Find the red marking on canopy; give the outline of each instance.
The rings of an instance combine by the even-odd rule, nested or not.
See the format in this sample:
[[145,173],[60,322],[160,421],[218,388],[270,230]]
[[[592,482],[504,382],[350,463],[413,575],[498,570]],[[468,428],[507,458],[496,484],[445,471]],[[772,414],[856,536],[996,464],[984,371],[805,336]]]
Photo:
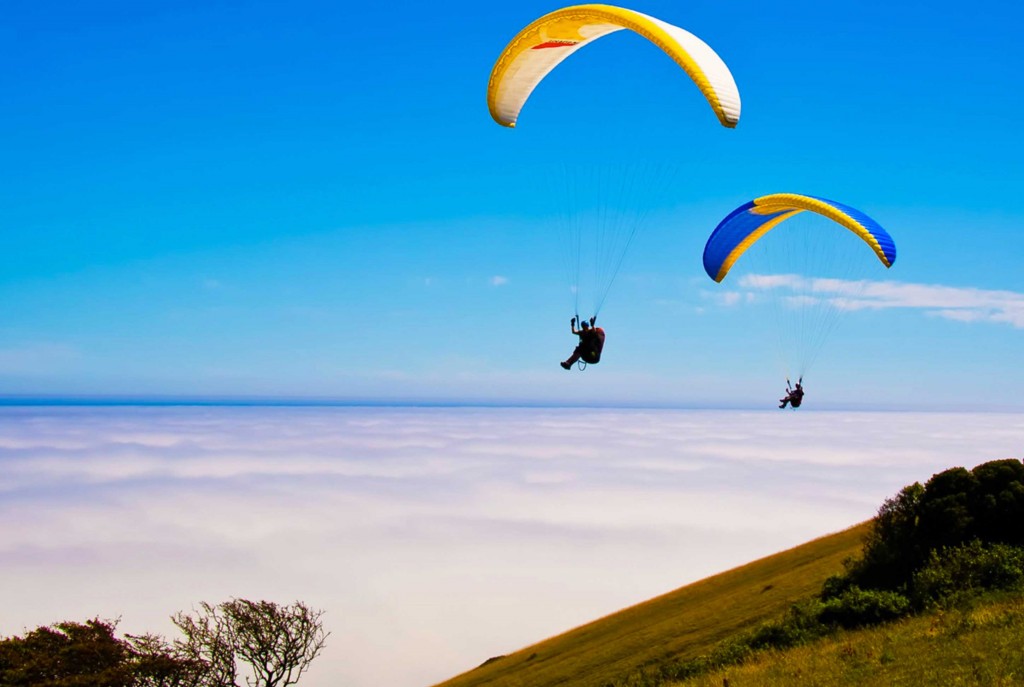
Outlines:
[[573,46],[579,43],[579,41],[571,40],[550,40],[534,46],[530,49],[536,50],[541,49],[566,47]]

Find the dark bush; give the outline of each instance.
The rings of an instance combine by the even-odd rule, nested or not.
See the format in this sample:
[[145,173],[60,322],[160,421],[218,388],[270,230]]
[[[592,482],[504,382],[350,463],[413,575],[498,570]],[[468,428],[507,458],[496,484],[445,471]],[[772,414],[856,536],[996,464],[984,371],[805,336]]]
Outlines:
[[124,642],[114,636],[116,621],[105,621],[94,619],[84,623],[64,622],[48,627],[40,627],[21,637],[11,637],[0,640],[0,683],[6,687],[30,687],[36,685],[48,685],[54,687],[70,687],[80,685],[95,687],[131,687],[133,679],[130,667],[131,652]]
[[979,466],[973,471],[977,482],[977,487],[972,499],[972,509],[975,514],[975,535],[983,541],[1017,545],[1024,545],[1024,463],[1011,459],[988,462]]
[[[935,474],[923,487],[918,483],[906,487],[895,497],[886,501],[876,516],[866,541],[862,558],[849,567],[848,582],[866,589],[906,590],[914,574],[928,564],[934,551],[958,546],[976,539],[985,544],[1001,544],[1024,545],[1024,463],[1015,459],[989,461],[970,470],[960,467]],[[831,583],[830,593],[836,593],[843,585],[839,581]]]
[[897,496],[886,500],[878,512],[866,538],[862,558],[847,566],[850,582],[863,588],[898,589],[912,574],[919,552],[918,531],[920,504],[926,490],[919,482],[903,488]]
[[205,669],[203,663],[180,657],[160,638],[150,635],[121,639],[114,634],[117,622],[94,619],[84,623],[64,622],[38,628],[24,635],[0,639],[0,685],[7,687],[192,687],[201,684]]

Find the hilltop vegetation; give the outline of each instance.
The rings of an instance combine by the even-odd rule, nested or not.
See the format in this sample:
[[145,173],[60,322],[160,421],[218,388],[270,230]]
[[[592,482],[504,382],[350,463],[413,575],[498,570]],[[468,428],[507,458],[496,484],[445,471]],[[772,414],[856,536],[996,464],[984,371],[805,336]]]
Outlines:
[[875,626],[915,614],[968,604],[993,591],[1024,589],[1024,492],[1024,464],[1014,459],[984,463],[971,471],[956,467],[933,476],[924,486],[915,482],[884,503],[869,529],[862,556],[846,562],[846,572],[829,577],[818,594],[795,605],[785,615],[725,641],[698,658],[651,667],[629,677],[623,684],[648,686],[699,675],[758,658],[757,654],[800,646],[845,630]]
[[[1024,570],[1024,463],[1001,459],[970,469],[956,468],[934,475],[924,486],[916,482],[885,502],[872,522],[709,579],[486,664],[442,685],[578,685],[582,687],[653,687],[678,684],[721,684],[722,676],[761,670],[748,684],[779,684],[766,671],[817,676],[818,661],[830,656],[846,657],[820,669],[855,684],[858,679],[851,656],[870,656],[881,684],[906,670],[920,676],[921,670],[899,660],[908,647],[929,643],[938,651],[941,637],[979,637],[977,647],[996,646],[1022,634]],[[969,662],[997,676],[1021,674],[1016,663],[998,658],[987,664],[982,651]],[[937,632],[949,618],[956,632]],[[928,663],[938,670],[949,662],[945,658]],[[920,646],[907,660],[930,650]],[[758,587],[762,603],[751,603]],[[943,657],[959,655],[945,646]],[[791,654],[781,653],[796,647],[804,648]]]
[[740,664],[712,671],[684,681],[667,683],[666,687],[722,687],[726,678],[730,687],[789,687],[793,685],[827,685],[831,687],[933,687],[937,685],[978,685],[1003,686],[1020,685],[1024,674],[1024,653],[1020,649],[1024,639],[1024,594],[983,596],[967,606],[912,616],[895,622],[853,631],[840,631],[828,638],[783,651],[766,651]]

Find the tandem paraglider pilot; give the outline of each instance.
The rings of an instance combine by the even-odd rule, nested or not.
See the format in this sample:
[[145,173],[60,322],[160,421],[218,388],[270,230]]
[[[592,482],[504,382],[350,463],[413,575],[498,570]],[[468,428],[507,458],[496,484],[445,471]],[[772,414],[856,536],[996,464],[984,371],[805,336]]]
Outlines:
[[780,400],[779,408],[785,408],[788,403],[795,409],[800,407],[804,395],[804,391],[802,385],[802,376],[796,384],[795,387],[791,387],[788,378],[787,381],[787,393],[785,397]]
[[581,319],[579,331],[576,327],[577,320],[575,316],[571,320],[571,332],[579,337],[579,342],[572,354],[566,361],[560,363],[562,368],[569,370],[573,364],[580,360],[588,364],[595,364],[599,362],[605,339],[604,329],[594,326],[597,317],[592,317],[589,322]]

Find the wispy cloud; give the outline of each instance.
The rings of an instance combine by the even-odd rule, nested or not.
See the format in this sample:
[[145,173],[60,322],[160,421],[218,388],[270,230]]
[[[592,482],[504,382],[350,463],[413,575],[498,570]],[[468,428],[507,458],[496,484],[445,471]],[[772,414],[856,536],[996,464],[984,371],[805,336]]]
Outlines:
[[900,308],[922,310],[928,315],[963,322],[980,322],[1008,324],[1016,328],[1024,328],[1024,293],[1010,291],[884,281],[859,281],[813,278],[790,274],[774,275],[753,274],[740,277],[738,286],[747,292],[729,291],[717,296],[721,304],[728,305],[755,301],[758,293],[773,291],[789,294],[783,296],[789,304],[827,303],[845,310],[879,310]]
[[505,277],[500,275],[496,275],[490,278],[490,285],[497,287],[502,286],[508,284],[508,279]]

